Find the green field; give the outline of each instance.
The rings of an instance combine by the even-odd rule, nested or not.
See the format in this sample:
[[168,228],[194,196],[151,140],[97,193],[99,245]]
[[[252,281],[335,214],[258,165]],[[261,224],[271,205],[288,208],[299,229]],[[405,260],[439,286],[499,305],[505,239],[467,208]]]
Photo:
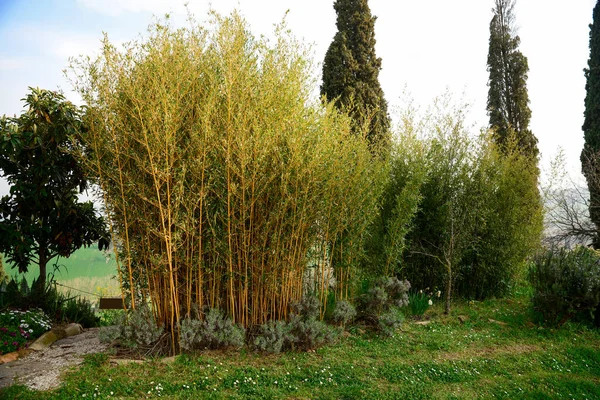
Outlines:
[[[107,254],[98,250],[96,246],[88,248],[83,248],[77,251],[68,258],[60,258],[53,260],[48,266],[48,272],[54,274],[54,278],[59,285],[60,290],[69,291],[73,294],[80,295],[94,301],[101,295],[108,296],[118,295],[120,293],[117,277],[116,263],[114,259],[114,255],[110,254],[107,259]],[[5,271],[9,276],[21,278],[24,275],[29,283],[40,274],[37,266],[32,266],[28,272],[24,274],[19,274],[16,269],[12,269],[9,264],[5,262]]]

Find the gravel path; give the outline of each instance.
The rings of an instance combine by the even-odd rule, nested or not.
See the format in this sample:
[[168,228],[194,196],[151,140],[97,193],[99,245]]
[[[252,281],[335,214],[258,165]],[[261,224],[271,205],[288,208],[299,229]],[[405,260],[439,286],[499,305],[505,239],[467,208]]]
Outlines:
[[98,327],[86,330],[80,334],[62,339],[57,341],[45,350],[34,352],[23,358],[16,361],[0,365],[0,388],[19,383],[23,384],[34,390],[47,390],[60,386],[60,374],[69,367],[78,365],[82,363],[84,355],[106,351],[108,346],[99,342],[98,337]]

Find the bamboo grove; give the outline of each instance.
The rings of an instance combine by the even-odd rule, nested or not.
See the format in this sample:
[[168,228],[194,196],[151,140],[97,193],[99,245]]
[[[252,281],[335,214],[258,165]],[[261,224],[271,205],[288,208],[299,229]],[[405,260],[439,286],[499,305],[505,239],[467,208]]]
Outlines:
[[[253,37],[242,18],[235,13],[228,17],[213,15],[207,29],[189,21],[189,28],[176,29],[159,23],[152,26],[146,37],[117,48],[105,37],[100,57],[72,61],[71,79],[87,105],[86,149],[82,159],[100,187],[116,245],[121,287],[134,309],[142,302],[151,304],[158,323],[176,334],[178,321],[190,315],[194,307],[216,307],[225,311],[237,323],[249,326],[286,318],[291,303],[301,297],[308,280],[324,304],[329,285],[329,266],[335,265],[336,297],[347,297],[358,267],[364,234],[376,211],[384,168],[371,154],[364,137],[351,134],[349,118],[312,97],[314,81],[307,52],[281,24],[271,40]],[[306,275],[307,263],[314,267],[313,273]]]

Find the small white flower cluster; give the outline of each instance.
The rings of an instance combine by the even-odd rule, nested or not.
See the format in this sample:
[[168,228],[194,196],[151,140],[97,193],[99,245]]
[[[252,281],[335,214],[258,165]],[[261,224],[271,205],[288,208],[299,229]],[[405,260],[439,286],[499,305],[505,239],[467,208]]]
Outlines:
[[[154,391],[157,396],[161,398],[162,392],[164,389],[161,383],[159,383],[157,384],[146,393],[150,395]],[[149,383],[152,385],[154,385],[154,381],[153,381]]]
[[34,309],[27,311],[12,310],[0,313],[0,321],[4,321],[10,325],[16,326],[17,323],[22,336],[26,339],[30,339],[32,334],[36,331],[48,331],[51,327],[49,318],[45,315],[43,311],[38,309]]

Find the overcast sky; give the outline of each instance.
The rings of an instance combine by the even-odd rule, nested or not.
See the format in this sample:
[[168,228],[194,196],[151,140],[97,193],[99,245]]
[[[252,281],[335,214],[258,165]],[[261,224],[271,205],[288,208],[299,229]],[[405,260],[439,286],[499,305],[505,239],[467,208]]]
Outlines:
[[[377,42],[376,53],[383,61],[380,81],[391,110],[402,104],[401,98],[406,86],[417,103],[425,106],[447,89],[471,103],[471,117],[478,127],[486,126],[487,73],[486,68],[490,22],[494,0],[369,0],[371,12],[378,17],[375,28]],[[78,102],[62,72],[68,64],[68,57],[89,54],[99,49],[103,30],[114,43],[127,41],[144,32],[153,16],[171,12],[176,21],[182,21],[185,14],[183,2],[160,0],[0,0],[0,114],[19,114],[28,86],[50,89],[61,88],[70,100]],[[528,59],[530,68],[528,86],[532,112],[531,129],[538,138],[543,167],[561,146],[566,151],[569,169],[576,175],[579,171],[579,154],[583,145],[582,127],[585,92],[585,81],[583,73],[589,55],[588,40],[594,0],[518,0],[515,12],[522,52]],[[314,45],[315,62],[320,63],[336,31],[333,0],[213,0],[212,7],[225,15],[236,8],[246,17],[254,34],[269,34],[289,9],[288,25],[298,38]],[[189,7],[199,20],[204,20],[211,3],[205,0],[188,0]],[[7,185],[3,180],[0,184],[0,195],[7,193]]]

